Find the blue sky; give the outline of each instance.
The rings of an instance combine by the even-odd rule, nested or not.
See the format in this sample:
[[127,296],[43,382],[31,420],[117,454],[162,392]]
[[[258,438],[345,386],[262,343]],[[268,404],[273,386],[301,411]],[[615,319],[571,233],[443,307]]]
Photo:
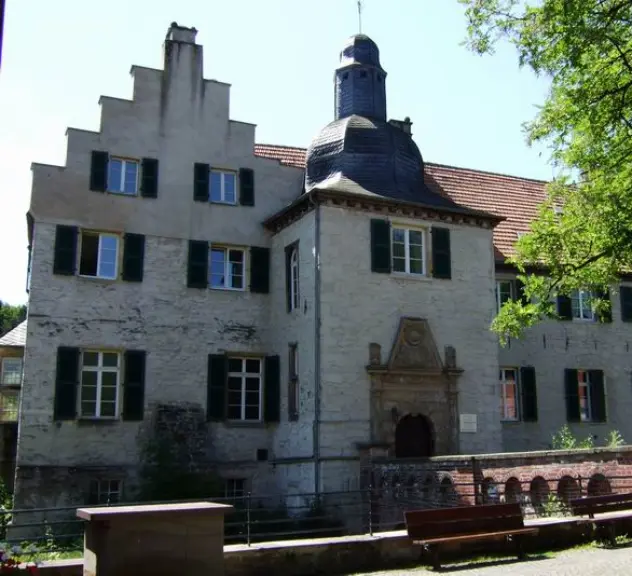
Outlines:
[[[2,68],[0,78],[0,300],[14,304],[26,302],[27,233],[25,215],[29,207],[32,161],[64,164],[66,126],[98,130],[100,109],[97,102],[101,94],[130,98],[132,86],[129,70],[132,64],[162,68],[162,43],[171,21],[198,28],[198,43],[204,44],[205,76],[231,83],[231,118],[257,123],[257,142],[304,146],[333,115],[333,73],[344,39],[358,31],[356,0],[177,0],[108,0],[107,4],[84,0],[7,0]],[[363,31],[377,41],[387,76],[388,118],[412,117],[414,138],[427,161],[544,179],[553,177],[546,150],[528,148],[520,125],[533,117],[546,94],[548,82],[518,68],[514,49],[505,45],[492,57],[479,58],[460,45],[467,29],[462,6],[455,0],[364,0]]]

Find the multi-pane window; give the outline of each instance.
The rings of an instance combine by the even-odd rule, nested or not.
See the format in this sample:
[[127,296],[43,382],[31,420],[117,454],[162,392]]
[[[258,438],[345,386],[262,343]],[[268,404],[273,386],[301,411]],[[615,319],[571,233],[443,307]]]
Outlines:
[[594,320],[594,313],[592,307],[592,294],[590,291],[582,290],[572,292],[571,297],[571,301],[573,317],[574,319],[585,320]]
[[97,505],[110,505],[119,503],[121,501],[122,483],[120,480],[96,480],[91,482],[90,489],[90,499],[92,504]]
[[2,358],[1,363],[0,384],[3,386],[18,386],[21,384],[22,374],[22,358]]
[[262,361],[257,358],[228,358],[227,412],[228,420],[241,421],[260,421],[262,417]]
[[424,232],[420,230],[392,227],[392,268],[394,272],[421,275],[425,274],[424,241]]
[[139,161],[134,160],[111,157],[108,164],[109,171],[108,176],[108,191],[124,194],[134,195],[137,193],[138,187]]
[[298,394],[299,390],[298,383],[298,349],[297,344],[289,344],[288,371],[288,417],[290,421],[298,420],[298,416],[299,412],[298,408],[299,404]]
[[237,248],[212,247],[210,251],[209,279],[209,283],[212,288],[232,290],[244,290],[245,286],[245,250]]
[[299,308],[300,297],[299,292],[299,269],[298,248],[294,247],[292,250],[290,257],[290,309],[294,310]]
[[511,280],[500,280],[496,282],[496,295],[497,311],[500,311],[504,303],[511,300],[514,296],[514,282]]
[[580,414],[580,421],[592,421],[592,416],[591,398],[590,389],[590,376],[588,372],[584,370],[577,370],[577,378]]
[[20,397],[18,390],[10,389],[0,390],[0,422],[17,422],[18,418],[19,402]]
[[228,478],[224,480],[225,490],[225,497],[231,499],[237,500],[242,499],[245,495],[245,480],[242,478]]
[[236,204],[236,173],[216,170],[211,170],[209,184],[210,188],[209,195],[211,202],[231,204]]
[[518,420],[518,389],[517,370],[512,368],[502,368],[499,372],[499,377],[501,386],[502,404],[502,419],[513,421]]
[[81,358],[80,413],[80,417],[89,418],[115,418],[118,413],[118,409],[120,374],[120,356],[117,352],[83,351]]
[[117,235],[87,231],[81,231],[81,244],[79,270],[80,275],[84,276],[108,279],[116,279],[118,271],[119,238]]

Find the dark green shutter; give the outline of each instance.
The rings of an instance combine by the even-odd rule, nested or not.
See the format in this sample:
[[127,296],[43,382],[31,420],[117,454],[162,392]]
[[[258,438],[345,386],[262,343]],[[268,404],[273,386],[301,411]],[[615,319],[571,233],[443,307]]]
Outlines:
[[72,347],[59,347],[57,353],[57,360],[54,405],[54,420],[58,421],[75,419],[77,414],[77,391],[79,383],[79,370],[80,349]]
[[255,206],[255,193],[254,170],[247,168],[239,168],[239,203],[244,206]]
[[440,279],[451,279],[451,257],[450,234],[450,230],[446,228],[440,228],[434,227],[431,229],[432,237],[432,277]]
[[107,188],[108,171],[109,155],[107,151],[92,151],[91,158],[90,189],[94,191],[104,192]]
[[596,297],[603,300],[607,303],[610,303],[610,306],[605,310],[599,313],[598,318],[602,323],[612,323],[612,305],[609,290],[601,290],[596,293]]
[[588,370],[589,379],[591,418],[592,422],[606,422],[606,401],[603,371],[599,370]]
[[575,369],[565,369],[565,388],[566,408],[567,422],[580,422],[580,411],[578,385],[578,371]]
[[146,363],[146,352],[137,350],[127,350],[124,355],[124,367],[125,375],[124,380],[123,419],[130,421],[138,421],[143,420],[144,410],[145,383]]
[[210,168],[209,164],[199,163],[194,163],[194,201],[208,202],[209,198],[209,190]]
[[150,158],[142,158],[142,172],[140,192],[141,190],[141,196],[148,198],[157,198],[158,192],[158,160]]
[[565,295],[558,294],[557,299],[557,312],[560,320],[566,320],[564,321],[572,320],[573,315],[571,298]]
[[536,375],[534,367],[522,367],[520,370],[520,380],[519,384],[521,388],[522,414],[522,420],[526,422],[536,422],[538,418],[537,391],[536,386]]
[[252,246],[250,249],[250,292],[265,294],[269,293],[270,277],[270,252],[269,248]]
[[264,380],[264,422],[276,423],[280,421],[280,394],[281,390],[280,377],[280,357],[276,355],[265,357]]
[[145,236],[138,234],[125,234],[124,239],[123,265],[122,268],[122,278],[124,281],[137,282],[142,282],[143,278],[144,264]]
[[391,228],[388,220],[372,219],[371,222],[371,271],[379,273],[391,273]]
[[632,286],[621,286],[620,289],[621,318],[623,322],[632,322]]
[[226,396],[227,374],[227,359],[225,355],[211,354],[208,357],[207,382],[207,420],[223,420],[225,416]]
[[189,240],[188,259],[187,286],[195,288],[208,288],[208,256],[209,246],[207,242],[201,241]]
[[77,243],[78,231],[77,227],[61,225],[56,225],[53,269],[53,273],[60,275],[72,275],[76,272],[77,249]]
[[529,304],[529,300],[525,294],[525,287],[524,282],[520,279],[516,277],[515,284],[515,300],[525,305]]

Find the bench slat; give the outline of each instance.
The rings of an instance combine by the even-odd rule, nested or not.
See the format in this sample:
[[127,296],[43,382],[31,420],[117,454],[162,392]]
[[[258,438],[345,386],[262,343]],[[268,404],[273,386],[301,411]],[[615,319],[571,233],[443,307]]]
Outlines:
[[469,541],[483,539],[496,539],[514,535],[518,535],[535,534],[539,532],[539,528],[535,527],[531,527],[518,530],[513,530],[498,532],[475,534],[465,534],[439,538],[432,538],[413,540],[414,544],[428,545],[451,542]]
[[572,514],[581,516],[602,513],[622,511],[632,509],[632,493],[615,494],[600,496],[585,497],[570,500]]

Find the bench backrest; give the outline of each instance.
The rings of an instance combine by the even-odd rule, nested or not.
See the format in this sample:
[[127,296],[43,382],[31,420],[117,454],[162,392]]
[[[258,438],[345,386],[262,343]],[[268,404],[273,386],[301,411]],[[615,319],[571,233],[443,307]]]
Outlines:
[[594,496],[572,499],[570,503],[572,514],[580,516],[587,515],[591,516],[597,513],[613,512],[632,509],[632,493],[627,493],[623,494],[614,494],[598,496]]
[[412,539],[438,538],[454,535],[461,535],[479,533],[487,533],[524,528],[521,506],[517,503],[484,505],[412,511],[405,512],[405,518],[408,534]]

